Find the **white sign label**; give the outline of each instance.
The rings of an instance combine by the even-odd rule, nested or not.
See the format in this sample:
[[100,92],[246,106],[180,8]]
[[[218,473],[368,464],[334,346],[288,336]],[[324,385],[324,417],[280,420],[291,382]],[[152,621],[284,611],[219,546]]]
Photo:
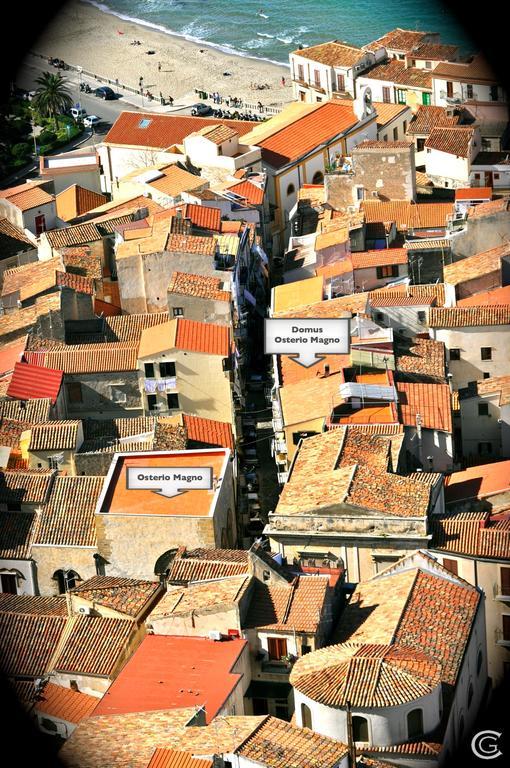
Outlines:
[[265,319],[265,354],[277,354],[292,355],[295,362],[305,367],[311,367],[324,358],[317,355],[332,354],[348,354],[350,346],[350,318],[318,319],[305,318],[279,319]]
[[127,467],[126,479],[127,489],[150,490],[160,495],[170,498],[181,494],[189,490],[211,490],[213,486],[213,467]]

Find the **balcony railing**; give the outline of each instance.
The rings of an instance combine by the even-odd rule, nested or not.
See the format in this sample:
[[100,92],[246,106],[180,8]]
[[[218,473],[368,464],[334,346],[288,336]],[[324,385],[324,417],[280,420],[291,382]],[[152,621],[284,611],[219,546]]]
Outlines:
[[289,675],[292,669],[292,663],[289,661],[281,661],[274,659],[276,660],[266,660],[261,663],[261,671],[265,673],[278,674]]

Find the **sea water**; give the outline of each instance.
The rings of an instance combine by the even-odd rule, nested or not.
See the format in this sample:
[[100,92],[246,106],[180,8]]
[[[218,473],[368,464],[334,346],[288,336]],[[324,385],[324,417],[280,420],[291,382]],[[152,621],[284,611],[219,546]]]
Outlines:
[[288,63],[288,54],[302,45],[307,46],[334,39],[360,46],[377,38],[396,27],[440,32],[442,42],[460,45],[464,55],[475,49],[457,21],[439,0],[105,0],[86,0],[99,9],[113,13],[121,18],[139,22],[161,31],[176,34],[191,40],[209,43],[227,52],[284,63]]

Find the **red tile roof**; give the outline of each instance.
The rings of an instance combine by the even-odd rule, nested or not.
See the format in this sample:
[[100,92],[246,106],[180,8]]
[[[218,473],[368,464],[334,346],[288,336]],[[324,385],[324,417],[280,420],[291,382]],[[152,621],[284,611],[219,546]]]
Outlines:
[[357,124],[358,120],[352,109],[352,102],[342,103],[331,101],[303,116],[258,143],[262,150],[262,156],[265,161],[274,168],[278,169],[317,148],[321,145],[346,132]]
[[56,282],[59,287],[66,287],[81,293],[92,295],[94,294],[94,284],[92,280],[86,277],[68,272],[57,271],[56,276]]
[[418,413],[421,417],[421,423],[424,428],[442,431],[449,433],[453,432],[452,421],[452,413],[450,391],[448,384],[397,382],[396,386],[399,398],[399,408],[401,421],[406,426],[416,428]]
[[457,188],[455,191],[455,200],[480,200],[491,201],[493,191],[491,187],[469,187],[465,188]]
[[471,499],[483,499],[499,493],[504,493],[510,491],[510,460],[505,460],[482,465],[474,466],[452,474],[445,478],[445,498],[447,503],[451,503]]
[[104,478],[93,476],[68,476],[60,475],[55,477],[47,503],[43,507],[39,516],[37,528],[34,535],[33,544],[56,547],[96,547],[95,507],[103,486]]
[[5,613],[12,613],[45,616],[67,616],[68,612],[66,600],[64,596],[52,597],[36,595],[0,593],[0,612]]
[[436,307],[432,307],[429,312],[429,326],[432,328],[460,328],[510,324],[510,305],[490,305],[486,306],[451,307],[447,308]]
[[0,377],[13,371],[16,363],[20,361],[26,346],[27,341],[27,337],[24,336],[19,339],[8,344],[2,344],[0,348]]
[[510,198],[508,197],[494,200],[484,203],[473,206],[469,209],[468,218],[471,219],[480,218],[508,211],[510,204]]
[[135,579],[105,576],[94,576],[79,585],[71,590],[72,595],[90,602],[96,605],[108,608],[130,616],[135,617],[153,601],[161,587],[160,582],[144,581]]
[[470,83],[493,84],[497,84],[497,79],[483,55],[478,54],[472,58],[471,62],[441,62],[432,72],[432,76],[437,78]]
[[193,757],[190,753],[166,748],[156,748],[149,763],[146,768],[213,768],[213,761],[208,759],[201,759]]
[[52,670],[105,677],[110,677],[115,671],[122,659],[126,657],[129,645],[136,630],[136,624],[133,620],[90,616],[75,616],[69,618],[66,630],[65,641],[52,661]]
[[63,374],[62,370],[53,369],[49,367],[45,368],[27,363],[15,363],[14,371],[7,392],[8,396],[22,400],[42,398],[49,398],[52,404],[55,404],[62,384]]
[[430,91],[432,87],[431,70],[410,67],[406,67],[405,62],[395,59],[390,59],[389,61],[377,65],[361,76],[370,79],[385,81],[406,86],[410,88],[418,88]]
[[373,268],[386,265],[407,264],[408,260],[407,252],[405,248],[387,248],[389,249],[372,250],[361,252],[353,252],[350,256],[354,269],[358,269]]
[[510,256],[510,242],[501,245],[465,258],[448,265],[444,265],[444,282],[455,285],[494,273],[497,273],[497,278],[500,278],[502,267],[501,259],[506,256]]
[[433,128],[425,143],[426,149],[433,149],[460,157],[467,158],[469,155],[471,143],[473,139],[475,129],[470,126],[455,126],[453,127],[437,127]]
[[[182,144],[184,138],[194,132],[208,126],[222,124],[234,129],[242,136],[253,129],[253,123],[242,121],[219,120],[206,118],[134,112],[125,111],[121,113],[104,139],[104,143],[124,145],[135,147],[148,147],[165,149],[175,144]],[[146,120],[150,123],[145,127],[140,127]]]
[[133,371],[137,369],[137,344],[133,342],[113,342],[106,343],[75,345],[66,346],[60,349],[52,349],[45,351],[25,352],[25,356],[32,365],[31,367],[40,371],[56,366],[66,374],[79,373],[91,373]]
[[500,519],[497,515],[492,516],[487,512],[476,511],[460,512],[444,515],[432,515],[430,522],[432,537],[431,548],[438,550],[468,556],[510,561],[510,521],[508,511]]
[[297,576],[289,586],[276,586],[256,581],[254,587],[248,611],[244,619],[243,628],[257,628],[264,631],[279,631],[315,634],[319,629],[329,588],[329,578],[325,576]]
[[234,441],[231,423],[223,422],[205,418],[187,414],[182,415],[183,421],[187,434],[187,440],[202,443],[207,445],[220,446],[234,450]]
[[240,674],[231,672],[233,667],[246,645],[246,640],[237,639],[219,643],[207,638],[197,637],[148,635],[143,641],[99,703],[95,711],[95,715],[105,715],[204,706],[206,710],[206,718],[208,724],[221,709],[241,678]]
[[430,33],[412,30],[407,30],[400,28],[396,28],[376,40],[364,46],[365,50],[375,51],[379,48],[382,47],[404,53],[411,52],[414,47],[421,44],[428,37]]
[[61,616],[46,616],[10,613],[0,613],[0,656],[2,660],[2,672],[11,677],[43,677],[48,670],[49,664],[57,646],[63,635],[68,618]]
[[185,203],[168,209],[168,214],[175,216],[179,210],[183,218],[187,218],[191,219],[192,224],[200,228],[216,231],[221,231],[221,209],[212,207],[189,203]]
[[211,323],[207,323],[185,319],[186,318],[178,318],[175,342],[176,347],[184,350],[219,355],[226,357],[230,354],[230,330],[228,326],[223,326]]
[[263,204],[264,198],[264,189],[248,180],[246,180],[239,183],[237,183],[229,187],[228,190],[246,199],[247,203],[255,206]]
[[497,305],[510,305],[510,285],[479,293],[464,299],[459,299],[457,302],[457,306],[462,307],[467,307]]
[[222,290],[223,282],[219,277],[201,275],[176,271],[172,273],[168,288],[168,292],[193,296],[200,298],[206,298],[217,301],[223,301],[230,302],[232,295],[229,290]]
[[[22,512],[2,511],[0,514],[0,557],[9,560],[27,560],[31,558],[31,547],[33,534],[37,519],[35,513]],[[3,610],[0,603],[0,611]]]
[[52,202],[55,198],[40,187],[38,184],[27,182],[27,183],[6,189],[0,191],[0,198],[5,199],[22,211],[29,210]]
[[56,208],[58,217],[64,221],[67,222],[93,209],[106,203],[107,199],[105,195],[95,192],[77,184],[74,184],[56,195]]
[[395,221],[398,229],[403,230],[412,228],[419,229],[445,229],[447,216],[453,213],[454,207],[452,203],[423,203],[415,204],[408,200],[378,201],[365,200],[361,202],[360,208],[364,212],[367,224],[378,222],[388,222]]
[[91,715],[96,706],[98,701],[97,697],[89,695],[49,682],[45,686],[43,691],[36,700],[34,708],[38,713],[44,714],[57,719],[63,720],[70,723],[77,724],[90,715]]

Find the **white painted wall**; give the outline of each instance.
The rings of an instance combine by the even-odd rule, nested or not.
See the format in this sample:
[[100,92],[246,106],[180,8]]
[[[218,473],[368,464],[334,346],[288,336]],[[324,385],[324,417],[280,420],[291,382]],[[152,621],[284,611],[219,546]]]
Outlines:
[[24,595],[34,595],[38,594],[36,574],[36,563],[32,560],[0,559],[0,574],[12,575],[16,576],[17,582],[17,594]]
[[[430,338],[445,342],[448,367],[451,374],[454,390],[466,387],[469,381],[477,381],[483,379],[483,372],[489,372],[491,377],[508,374],[508,362],[510,358],[510,326],[506,325],[494,326],[466,327],[453,329],[445,328],[430,328]],[[492,347],[492,360],[481,360],[481,347]],[[450,360],[450,349],[460,349],[461,360]]]

